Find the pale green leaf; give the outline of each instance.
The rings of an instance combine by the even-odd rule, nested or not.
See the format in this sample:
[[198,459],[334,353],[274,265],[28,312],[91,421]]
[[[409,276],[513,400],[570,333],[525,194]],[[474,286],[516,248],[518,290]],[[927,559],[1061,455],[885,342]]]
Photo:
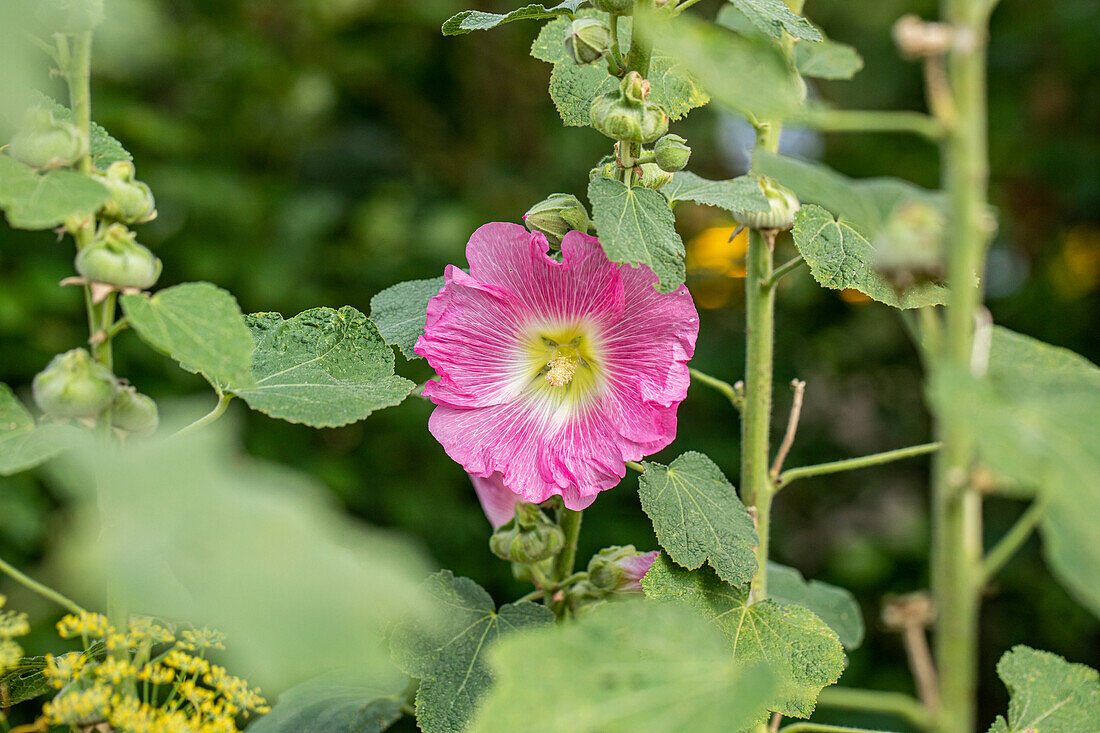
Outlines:
[[611,261],[633,265],[646,265],[656,273],[660,281],[656,288],[662,292],[669,292],[681,285],[685,278],[685,252],[683,243],[675,229],[674,218],[666,198],[656,191],[638,186],[628,187],[620,181],[598,176],[589,183],[589,198],[592,205],[593,217],[603,247]]
[[933,376],[929,390],[931,404],[940,416],[962,426],[975,441],[980,459],[1014,485],[1010,491],[1036,493],[1049,502],[1041,527],[1046,557],[1056,575],[1084,605],[1100,617],[1100,529],[1095,518],[1100,516],[1100,409],[1100,369],[1079,355],[997,327],[993,331],[987,377],[977,379],[970,374],[942,369]]
[[536,2],[505,14],[501,14],[470,10],[461,11],[446,21],[442,27],[443,35],[459,35],[478,30],[488,30],[505,23],[527,19],[544,19],[574,12],[585,0],[566,0],[549,8]]
[[[100,170],[105,170],[112,162],[127,161],[133,161],[132,155],[100,125],[92,120],[90,132],[90,154],[93,164]],[[38,92],[34,94],[36,103],[52,111],[57,119],[72,120],[72,113],[70,109],[44,94]]]
[[654,45],[670,57],[676,58],[714,100],[725,106],[760,119],[784,119],[800,107],[804,89],[792,65],[772,42],[744,36],[723,27],[682,16],[674,23],[662,23]]
[[0,209],[4,209],[9,225],[15,228],[35,230],[53,228],[63,223],[66,218],[73,215],[88,216],[97,211],[109,199],[109,192],[103,185],[74,171],[61,169],[40,173],[6,155],[0,154]]
[[396,628],[391,641],[393,660],[406,673],[421,680],[416,699],[417,724],[426,733],[457,732],[465,729],[479,702],[494,681],[484,655],[500,637],[522,629],[552,624],[555,615],[546,607],[527,602],[508,603],[497,610],[490,595],[472,580],[455,576],[447,569],[431,576],[424,584],[424,589],[443,617],[440,623],[430,626],[407,624]]
[[224,389],[232,385],[234,390],[246,388],[253,383],[251,371],[253,339],[236,300],[230,293],[209,283],[183,283],[152,295],[124,295],[120,300],[129,324],[142,339],[155,349],[175,359],[186,370],[201,374],[216,387]]
[[415,343],[424,330],[428,300],[438,294],[444,283],[443,276],[429,279],[402,282],[392,286],[375,295],[371,300],[370,318],[377,326],[386,343],[398,346],[407,360],[422,358],[414,350]]
[[[572,21],[567,17],[559,17],[543,25],[532,44],[530,52],[534,58],[553,64],[569,59],[564,42],[567,31]],[[606,17],[606,15],[587,10],[583,10],[577,13],[577,17]]]
[[282,693],[270,712],[248,727],[250,733],[381,733],[403,716],[404,692],[409,683],[408,678],[395,671],[372,679],[360,679],[361,675],[354,674],[346,675],[332,674],[300,684]]
[[834,289],[854,289],[879,302],[901,309],[915,308],[947,303],[948,290],[938,283],[924,283],[900,289],[891,284],[873,265],[874,248],[865,236],[845,219],[836,220],[827,210],[815,205],[803,205],[796,216],[792,234],[796,245],[808,265],[815,280],[824,287]]
[[394,534],[353,521],[327,488],[306,475],[241,454],[225,420],[200,430],[168,437],[180,421],[168,408],[162,412],[167,435],[110,447],[92,439],[56,472],[73,498],[75,524],[58,533],[60,555],[50,561],[62,571],[63,586],[90,604],[102,604],[104,588],[111,587],[114,601],[137,612],[217,628],[228,635],[225,665],[271,693],[331,671],[335,660],[351,660],[365,675],[391,668],[382,635],[396,622],[411,619],[433,624],[435,614],[418,589],[430,566],[420,548]]
[[675,459],[669,466],[648,462],[644,463],[645,471],[639,478],[639,495],[643,509],[651,519],[658,541],[672,559],[686,568],[695,569],[707,561],[721,578],[738,585],[751,581],[757,567],[754,549],[759,540],[751,518],[732,485],[713,461],[701,453],[688,452]]
[[796,605],[805,607],[812,611],[837,633],[843,645],[849,649],[857,648],[862,643],[865,631],[861,610],[854,596],[848,590],[815,580],[806,581],[798,570],[775,563],[768,562],[767,587],[769,597],[784,605]]
[[767,36],[777,39],[783,38],[785,32],[793,37],[809,41],[821,41],[823,37],[819,30],[807,20],[793,13],[783,0],[729,0],[758,29]]
[[1083,664],[1070,663],[1058,655],[1018,645],[1003,655],[997,666],[998,674],[1009,690],[1010,698],[1008,717],[998,717],[989,733],[1095,733],[1100,730],[1100,676],[1097,671]]
[[827,39],[817,43],[798,43],[795,47],[795,63],[800,73],[804,76],[832,80],[843,80],[850,79],[864,67],[864,60],[855,48],[850,45]]
[[367,418],[374,411],[400,403],[415,386],[412,382],[394,374],[394,354],[373,323],[356,309],[346,305],[338,311],[326,307],[306,311],[285,322],[278,313],[253,314],[245,318],[255,339],[255,350],[252,357],[252,382],[246,386],[231,383],[228,388],[255,409],[272,417],[316,427],[337,427]]
[[26,410],[7,385],[0,383],[0,476],[7,476],[32,468],[53,457],[66,448],[80,434],[76,428],[59,425],[37,425],[30,413]]
[[681,171],[673,174],[672,180],[659,190],[670,202],[689,201],[699,204],[719,207],[730,212],[763,211],[768,208],[768,202],[756,179],[747,175],[728,180],[715,181],[706,179],[687,171]]
[[594,98],[608,92],[613,91],[619,87],[619,80],[610,74],[604,64],[578,65],[568,59],[554,65],[551,75],[549,90],[552,98],[565,125],[570,126],[587,126],[591,123],[590,108]]
[[809,717],[815,707],[817,696],[824,687],[835,683],[843,672],[846,662],[843,648],[836,633],[810,610],[796,605],[785,606],[768,599],[748,605],[748,587],[735,587],[723,581],[709,568],[690,571],[679,567],[663,554],[653,565],[643,580],[643,587],[647,596],[653,599],[685,602],[714,621],[726,635],[732,647],[735,662],[746,667],[763,662],[770,668],[777,681],[776,693],[768,700],[768,709],[792,717]]
[[502,641],[488,655],[498,680],[474,720],[473,733],[520,731],[532,733],[676,733],[683,731],[741,731],[764,719],[763,701],[771,696],[772,682],[765,669],[741,670],[733,665],[716,630],[688,608],[635,600],[601,605],[572,623],[524,632]]

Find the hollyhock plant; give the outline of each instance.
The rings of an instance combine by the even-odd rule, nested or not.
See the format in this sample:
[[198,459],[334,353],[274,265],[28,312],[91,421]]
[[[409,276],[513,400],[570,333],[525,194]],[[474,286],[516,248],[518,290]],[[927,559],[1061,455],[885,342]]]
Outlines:
[[676,433],[676,410],[689,385],[688,361],[693,354],[698,328],[698,314],[685,286],[667,294],[655,291],[657,276],[647,266],[633,267],[611,263],[596,238],[573,230],[563,238],[560,261],[549,255],[546,237],[513,223],[490,223],[475,231],[467,246],[469,273],[448,265],[442,290],[429,301],[425,330],[415,348],[439,374],[422,392],[436,404],[428,427],[450,456],[474,477],[489,478],[499,473],[501,483],[526,502],[538,503],[560,494],[566,507],[577,510],[588,506],[599,492],[614,487],[626,473],[625,462],[637,460],[668,445]]

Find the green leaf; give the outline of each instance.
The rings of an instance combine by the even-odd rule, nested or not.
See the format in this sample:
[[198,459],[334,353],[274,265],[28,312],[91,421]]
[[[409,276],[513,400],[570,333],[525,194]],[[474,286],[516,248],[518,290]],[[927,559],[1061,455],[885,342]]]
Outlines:
[[855,649],[862,643],[865,631],[861,610],[854,596],[845,589],[815,580],[807,582],[798,570],[769,561],[767,580],[768,595],[781,604],[802,606],[812,611],[837,633],[843,645],[849,649]]
[[695,20],[685,15],[678,17],[676,23],[662,23],[654,44],[665,54],[677,59],[691,75],[714,100],[730,108],[760,119],[783,119],[797,110],[801,105],[804,88],[793,67],[773,42],[744,36],[720,26]]
[[798,71],[804,76],[830,80],[849,80],[864,67],[863,58],[853,46],[827,39],[817,43],[798,43],[795,47],[795,61]]
[[370,318],[377,326],[386,343],[398,346],[407,360],[423,358],[414,352],[415,343],[424,330],[428,300],[438,294],[444,283],[444,277],[402,282],[388,288],[375,295],[371,300]]
[[183,283],[152,295],[123,295],[120,302],[130,325],[148,345],[178,361],[185,370],[201,374],[216,387],[223,390],[232,385],[234,391],[252,386],[253,379],[251,371],[253,339],[236,300],[230,293],[209,283]]
[[874,248],[865,236],[845,219],[835,220],[829,212],[817,205],[803,205],[796,216],[792,234],[796,245],[808,265],[815,280],[824,287],[834,289],[854,289],[877,301],[903,310],[947,303],[948,290],[938,283],[924,283],[900,290],[873,267]]
[[735,662],[746,667],[763,662],[770,668],[777,681],[777,692],[768,701],[769,710],[793,717],[810,717],[821,689],[837,682],[847,662],[838,635],[810,610],[796,605],[785,606],[768,599],[748,605],[748,587],[735,587],[722,581],[709,567],[691,571],[678,567],[664,554],[653,565],[643,580],[643,587],[647,596],[653,599],[685,602],[715,622],[731,642]]
[[554,65],[551,75],[549,90],[552,98],[565,125],[570,126],[587,126],[591,123],[590,110],[592,101],[598,96],[617,89],[620,81],[610,74],[603,64],[579,65],[568,59]]
[[662,292],[670,292],[680,286],[685,278],[685,251],[683,243],[675,229],[673,215],[666,199],[656,191],[638,186],[628,187],[620,181],[598,176],[589,183],[589,198],[592,204],[593,218],[604,250],[612,261],[633,265],[646,265],[656,273],[660,281],[656,288]]
[[403,716],[402,708],[409,679],[395,672],[375,679],[358,680],[359,674],[347,679],[340,675],[329,675],[301,684],[283,692],[270,712],[248,727],[249,733],[300,733],[305,730],[314,733],[381,733]]
[[8,223],[15,228],[32,230],[53,228],[63,223],[66,218],[73,215],[87,216],[96,212],[109,199],[109,192],[103,185],[85,176],[70,170],[56,170],[40,173],[6,155],[0,154],[0,208],[5,210]]
[[1100,368],[1078,355],[1002,328],[993,329],[987,377],[977,379],[968,373],[942,369],[933,375],[929,389],[930,402],[939,416],[965,428],[975,441],[980,460],[1013,484],[1012,493],[1038,494],[1049,503],[1041,527],[1046,558],[1059,580],[1091,611],[1100,617],[1100,529],[1095,520],[1100,513],[1100,424]]
[[764,151],[754,151],[754,162],[757,172],[773,178],[796,194],[802,203],[816,204],[830,211],[834,216],[844,218],[871,241],[885,225],[893,211],[900,205],[909,201],[917,200],[936,206],[940,206],[940,195],[899,179],[887,178],[853,179],[842,175],[823,165]]
[[35,467],[64,450],[79,433],[76,428],[60,425],[37,425],[30,413],[26,410],[7,385],[0,383],[0,476],[8,476]]
[[697,204],[715,206],[731,212],[756,211],[765,211],[768,207],[768,202],[756,179],[747,175],[728,180],[714,181],[706,179],[686,171],[681,171],[673,174],[671,181],[659,190],[672,203],[680,201],[690,201]]
[[809,41],[821,41],[823,37],[819,30],[806,19],[793,13],[783,0],[730,0],[735,7],[742,12],[753,25],[769,37],[777,39],[783,38],[785,32],[793,37]]
[[497,681],[471,725],[472,733],[519,731],[534,733],[676,733],[687,730],[710,731],[742,731],[765,718],[762,701],[770,697],[772,682],[766,670],[739,670],[732,665],[717,631],[689,609],[671,604],[652,604],[640,599],[601,605],[572,623],[536,629],[504,639],[488,653]]
[[1100,731],[1100,676],[1097,671],[1083,664],[1070,663],[1058,655],[1018,645],[1003,655],[997,666],[998,674],[1009,690],[1010,698],[1008,718],[998,717],[988,733],[1080,733]]
[[442,29],[443,35],[461,35],[477,30],[488,30],[505,23],[527,19],[543,19],[574,12],[585,0],[566,0],[550,8],[538,3],[530,4],[506,14],[500,14],[469,10],[459,12],[444,23]]
[[759,541],[752,519],[736,494],[736,490],[713,461],[701,453],[689,452],[678,457],[667,467],[657,463],[644,462],[645,472],[639,477],[639,495],[643,509],[652,521],[659,542],[673,560],[686,568],[695,569],[707,561],[721,578],[737,585],[750,581],[758,568],[754,549]]
[[53,690],[44,673],[46,665],[45,657],[28,657],[20,660],[18,664],[13,667],[0,670],[0,687],[6,687],[6,694],[4,699],[5,707],[13,706],[25,701],[44,695]]
[[254,409],[273,417],[318,428],[342,426],[366,418],[374,411],[400,403],[414,387],[412,382],[394,374],[394,354],[373,323],[354,307],[344,306],[338,311],[328,308],[314,308],[285,321],[278,313],[253,314],[245,318],[256,341],[252,361],[252,382],[245,387],[231,383],[228,387]]
[[424,589],[443,615],[441,622],[430,627],[409,624],[398,627],[392,636],[391,647],[394,662],[408,674],[421,680],[416,699],[417,723],[425,733],[456,732],[464,730],[478,703],[491,685],[493,678],[485,659],[485,652],[502,636],[522,629],[547,625],[554,621],[554,615],[547,607],[527,602],[508,603],[497,611],[490,595],[469,578],[456,577],[447,569],[431,576],[424,584]]
[[[98,170],[105,170],[112,162],[127,161],[133,161],[132,155],[100,125],[92,120],[90,132],[90,155],[93,163]],[[35,103],[52,111],[57,119],[72,120],[72,113],[70,109],[44,94],[35,92]]]

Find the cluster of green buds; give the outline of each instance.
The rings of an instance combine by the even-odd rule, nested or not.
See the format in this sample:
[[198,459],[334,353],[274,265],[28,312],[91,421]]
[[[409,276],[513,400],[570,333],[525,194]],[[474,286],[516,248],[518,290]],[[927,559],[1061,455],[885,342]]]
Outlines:
[[623,77],[619,89],[604,94],[594,99],[590,108],[590,116],[593,127],[605,135],[617,141],[645,144],[653,143],[668,131],[669,116],[656,104],[647,100],[651,85],[637,71],[631,71]]
[[48,418],[63,421],[74,419],[92,420],[109,408],[112,426],[122,434],[143,436],[152,433],[159,423],[158,409],[154,401],[118,379],[106,365],[94,359],[85,349],[78,348],[55,356],[43,371],[36,375],[32,383],[32,391],[35,402]]
[[123,291],[138,291],[151,287],[161,275],[162,263],[150,250],[136,241],[136,235],[120,223],[113,223],[105,227],[101,227],[94,240],[77,253],[74,263],[76,271],[89,283],[105,285],[112,289]]
[[11,139],[8,151],[13,158],[35,169],[46,170],[70,166],[77,162],[88,152],[89,144],[87,137],[81,133],[75,125],[68,121],[57,118],[53,112],[42,107],[36,106],[28,109],[21,127]]
[[587,232],[591,223],[587,210],[577,197],[570,194],[555,193],[530,208],[523,216],[523,220],[528,229],[533,232],[543,232],[552,248],[559,249],[562,240],[567,233],[572,230]]
[[768,208],[761,211],[743,211],[733,212],[735,219],[749,228],[764,231],[781,231],[790,229],[793,225],[795,216],[800,208],[801,204],[795,194],[768,177],[760,175],[758,182],[768,203]]
[[150,221],[156,217],[155,201],[150,187],[145,183],[136,179],[136,169],[131,161],[117,161],[109,166],[105,172],[95,172],[96,179],[110,191],[111,199],[106,203],[101,211],[103,217],[127,224],[138,224]]
[[537,505],[517,501],[515,514],[512,519],[495,531],[490,540],[490,549],[497,556],[504,560],[529,566],[538,564],[560,553],[565,543],[564,533],[559,525],[544,514]]
[[566,603],[574,615],[580,614],[616,595],[638,594],[642,592],[641,580],[658,554],[657,552],[638,552],[633,545],[605,547],[590,559],[584,579],[574,584],[566,593]]

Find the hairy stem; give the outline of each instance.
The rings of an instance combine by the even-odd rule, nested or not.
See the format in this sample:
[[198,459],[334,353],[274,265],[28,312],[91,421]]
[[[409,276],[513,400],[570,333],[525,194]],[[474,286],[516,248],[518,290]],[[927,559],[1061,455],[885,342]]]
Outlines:
[[942,443],[934,442],[851,459],[847,459],[804,467],[790,469],[781,473],[777,480],[777,487],[781,488],[796,480],[811,477],[853,470],[926,454],[932,453],[940,449]]
[[736,409],[742,409],[743,401],[743,395],[740,395],[734,386],[720,379],[713,377],[693,368],[689,369],[692,381],[708,386],[725,396]]
[[583,512],[563,508],[560,517],[560,525],[565,535],[565,544],[561,552],[554,561],[553,580],[559,583],[573,574],[582,516]]
[[818,704],[823,707],[879,713],[894,715],[911,723],[921,729],[930,730],[932,722],[928,713],[919,701],[908,695],[901,693],[832,686],[822,690],[818,699]]
[[[91,115],[90,76],[91,66],[92,33],[89,31],[72,36],[71,50],[66,65],[62,70],[65,75],[69,90],[70,104],[73,115],[73,122],[86,139],[90,141]],[[90,174],[92,170],[92,162],[89,150],[78,163],[77,167],[83,174]]]
[[83,613],[84,609],[76,603],[55,590],[31,578],[24,573],[0,558],[0,571],[8,575],[14,580],[35,593],[54,602],[75,614]]

